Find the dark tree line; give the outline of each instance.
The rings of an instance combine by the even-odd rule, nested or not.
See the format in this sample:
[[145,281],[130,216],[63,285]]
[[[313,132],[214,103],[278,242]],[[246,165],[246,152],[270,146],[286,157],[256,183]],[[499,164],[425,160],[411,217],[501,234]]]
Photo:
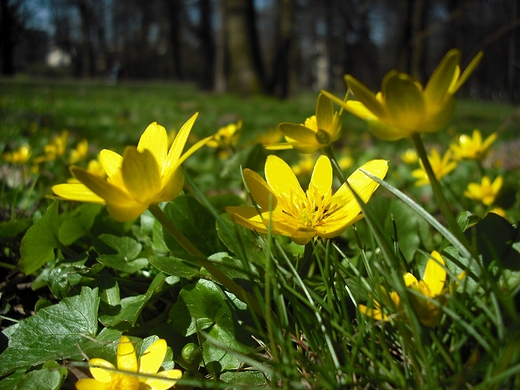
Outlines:
[[[445,52],[453,47],[460,47],[466,64],[480,49],[486,53],[483,62],[464,90],[475,97],[520,101],[520,7],[517,0],[192,0],[40,0],[50,9],[53,29],[52,44],[71,57],[71,72],[77,78],[105,77],[110,74],[123,79],[164,79],[195,82],[203,89],[234,92],[242,94],[264,93],[283,98],[300,88],[344,90],[342,75],[349,72],[373,89],[378,89],[381,78],[389,69],[396,68],[408,72],[424,82]],[[0,55],[2,75],[14,73],[13,53],[28,15],[22,12],[24,0],[0,0]]]

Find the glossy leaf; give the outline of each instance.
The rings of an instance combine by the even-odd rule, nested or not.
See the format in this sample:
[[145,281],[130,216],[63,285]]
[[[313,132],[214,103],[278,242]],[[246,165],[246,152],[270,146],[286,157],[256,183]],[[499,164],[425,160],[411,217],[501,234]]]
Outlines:
[[49,261],[54,259],[54,251],[60,244],[58,237],[58,232],[59,228],[58,221],[58,202],[53,202],[48,208],[46,212],[27,232],[22,241],[20,250],[21,256],[19,266],[25,274],[30,274],[36,271]]
[[98,330],[97,315],[99,300],[97,288],[93,290],[85,286],[78,296],[63,299],[60,303],[40,309],[35,315],[26,319],[17,325],[10,337],[8,347],[0,356],[0,375],[4,375],[16,369],[36,365],[46,361],[81,357],[81,352],[91,346],[91,339],[95,338]]

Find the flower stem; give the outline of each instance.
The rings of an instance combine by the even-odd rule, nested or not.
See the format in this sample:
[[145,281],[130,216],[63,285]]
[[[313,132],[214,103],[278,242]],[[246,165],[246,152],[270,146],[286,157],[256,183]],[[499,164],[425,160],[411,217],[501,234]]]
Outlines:
[[463,233],[450,209],[449,204],[436,177],[430,164],[424,144],[419,133],[414,133],[411,138],[415,148],[422,163],[431,185],[434,194],[437,200],[440,209],[447,222],[450,229],[454,235],[460,242],[465,247],[472,253],[474,253],[466,237]]
[[200,266],[204,267],[214,278],[217,281],[253,309],[260,317],[265,317],[264,313],[257,300],[230,278],[226,275],[217,267],[197,248],[190,241],[166,216],[162,210],[158,205],[150,205],[149,210],[156,219],[160,222],[163,227],[181,246],[185,251],[196,259]]
[[331,146],[327,146],[329,147],[324,148],[322,152],[325,155],[330,159],[333,169],[341,183],[347,182],[346,181],[346,177],[344,174],[335,157]]

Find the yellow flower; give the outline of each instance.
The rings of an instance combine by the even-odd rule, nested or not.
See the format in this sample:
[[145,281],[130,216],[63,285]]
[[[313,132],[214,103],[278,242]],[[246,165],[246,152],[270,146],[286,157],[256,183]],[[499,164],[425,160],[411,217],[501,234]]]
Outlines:
[[208,147],[222,149],[232,148],[237,145],[239,138],[241,133],[242,121],[238,121],[236,124],[232,123],[224,127],[220,128],[214,136],[206,144]]
[[[138,360],[136,354],[134,346],[130,339],[126,336],[122,336],[117,347],[117,371],[113,364],[101,358],[94,358],[89,360],[90,372],[94,378],[87,378],[78,380],[75,385],[77,390],[137,390],[142,389],[159,390],[168,389],[174,386],[176,381],[182,378],[182,373],[179,369],[167,370],[158,372],[161,366],[167,351],[167,342],[163,339],[159,339],[149,346]],[[143,374],[147,377],[137,375],[137,374]]]
[[494,133],[489,136],[482,143],[482,137],[479,129],[474,129],[472,137],[465,134],[461,135],[458,140],[458,144],[454,144],[450,145],[450,148],[455,156],[455,157],[459,159],[480,160],[485,157],[490,147],[495,141],[498,135]]
[[357,100],[344,101],[327,93],[334,101],[356,116],[368,122],[370,131],[376,136],[384,140],[394,141],[411,136],[415,133],[436,132],[445,126],[452,116],[455,104],[454,95],[467,79],[481,60],[482,53],[477,54],[461,76],[460,65],[460,50],[452,49],[445,56],[434,71],[425,87],[410,75],[393,70],[386,74],[382,82],[381,91],[376,94],[370,91],[367,87],[350,75],[345,75],[345,82],[354,94]]
[[88,140],[84,139],[77,143],[76,148],[70,151],[69,161],[68,162],[69,164],[73,164],[85,159],[88,153]]
[[333,105],[330,99],[322,93],[319,94],[316,109],[316,115],[306,119],[305,124],[285,123],[281,123],[278,128],[285,136],[287,142],[265,146],[270,150],[280,150],[293,148],[302,153],[310,154],[329,146],[339,138],[341,127],[341,117],[334,109]]
[[123,156],[109,150],[102,150],[99,157],[107,176],[106,180],[79,167],[71,167],[71,172],[82,183],[62,184],[52,186],[52,191],[57,195],[58,199],[105,204],[109,212],[116,220],[124,222],[135,219],[151,205],[172,200],[178,195],[182,188],[184,181],[184,176],[179,167],[185,160],[208,141],[210,137],[204,139],[195,144],[185,153],[181,155],[189,134],[198,114],[195,114],[184,124],[168,152],[168,136],[164,127],[159,125],[155,122],[149,125],[140,138],[137,148],[129,146],[124,151]]
[[[320,156],[315,165],[307,192],[304,192],[289,165],[273,154],[267,157],[265,169],[266,180],[249,169],[244,169],[244,178],[251,195],[259,207],[237,206],[226,208],[230,219],[247,228],[264,234],[268,232],[270,225],[273,233],[288,236],[297,244],[307,244],[313,237],[330,238],[338,236],[349,226],[362,218],[361,209],[346,182],[332,195],[333,174],[330,160],[324,155]],[[348,178],[348,182],[365,203],[366,203],[379,185],[359,170],[363,169],[382,179],[389,168],[386,160],[372,160],[357,170]]]
[[[428,159],[431,166],[435,176],[439,180],[445,176],[455,169],[458,164],[451,159],[452,156],[450,150],[448,150],[441,159],[439,152],[434,147],[429,154]],[[416,186],[421,186],[429,184],[429,180],[426,172],[421,162],[421,168],[412,171],[412,176],[417,179]]]
[[17,165],[23,165],[28,161],[31,156],[32,152],[30,146],[25,144],[21,146],[17,149],[11,152],[3,153],[2,157],[6,162],[11,163]]
[[60,135],[53,138],[49,143],[44,146],[44,155],[39,157],[34,160],[35,163],[39,163],[49,161],[53,161],[65,154],[68,137],[68,131],[64,130]]
[[482,179],[481,184],[475,183],[469,183],[467,191],[463,192],[465,196],[470,199],[480,201],[487,206],[493,204],[502,186],[503,182],[503,178],[499,176],[491,183],[490,179],[486,175]]
[[411,165],[414,164],[418,161],[418,157],[417,152],[413,149],[408,149],[400,155],[401,159],[405,164]]
[[[443,304],[445,300],[443,294],[445,289],[446,277],[445,263],[443,258],[437,251],[433,251],[424,271],[423,279],[418,281],[414,275],[406,272],[403,276],[405,286],[419,292],[421,296],[410,294],[411,302],[417,314],[420,322],[429,327],[438,326],[442,312],[438,307],[428,299],[434,299]],[[377,301],[373,301],[374,308],[369,308],[362,304],[358,305],[360,312],[377,320],[389,321],[389,317],[381,310],[381,306]],[[390,304],[393,310],[398,311],[402,310],[401,300],[395,291],[389,294],[390,300]]]

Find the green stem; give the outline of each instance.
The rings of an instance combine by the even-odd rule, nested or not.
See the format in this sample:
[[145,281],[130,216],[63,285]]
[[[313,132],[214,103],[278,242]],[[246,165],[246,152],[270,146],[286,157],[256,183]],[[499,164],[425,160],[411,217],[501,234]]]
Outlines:
[[466,237],[463,233],[450,209],[450,206],[434,173],[428,158],[426,150],[420,134],[418,133],[414,133],[411,138],[415,148],[422,163],[425,171],[428,177],[434,194],[437,200],[440,209],[447,222],[450,229],[456,238],[472,253],[474,253]]
[[227,276],[217,267],[197,248],[190,241],[166,216],[158,205],[150,205],[149,210],[160,223],[163,227],[181,246],[185,251],[196,259],[199,264],[203,267],[220,283],[231,292],[253,309],[259,316],[264,317],[264,313],[257,300],[248,293],[240,286]]
[[328,146],[322,150],[322,154],[326,155],[330,160],[333,168],[337,176],[341,183],[345,183],[346,181],[346,177],[344,174],[335,157],[331,146]]

